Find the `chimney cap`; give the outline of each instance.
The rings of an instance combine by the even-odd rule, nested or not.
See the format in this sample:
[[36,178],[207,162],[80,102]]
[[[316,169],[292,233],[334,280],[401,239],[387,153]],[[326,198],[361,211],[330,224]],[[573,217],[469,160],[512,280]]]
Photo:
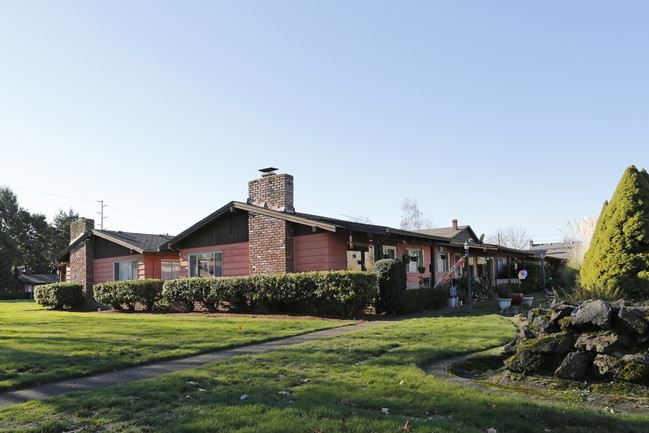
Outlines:
[[271,167],[266,167],[268,168],[264,168],[257,170],[260,171],[262,174],[262,176],[270,176],[276,174],[275,171],[279,170],[277,169],[279,168]]

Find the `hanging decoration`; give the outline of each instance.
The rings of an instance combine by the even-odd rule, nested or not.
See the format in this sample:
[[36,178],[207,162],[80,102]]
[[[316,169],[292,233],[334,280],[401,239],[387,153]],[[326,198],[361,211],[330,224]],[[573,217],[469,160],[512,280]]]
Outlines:
[[521,280],[523,280],[527,277],[528,273],[526,270],[521,270],[518,274],[518,278]]
[[446,282],[454,272],[455,270],[459,268],[465,263],[466,263],[466,256],[462,256],[449,270],[448,272],[439,277],[439,278],[435,284],[434,287],[435,288],[442,284]]

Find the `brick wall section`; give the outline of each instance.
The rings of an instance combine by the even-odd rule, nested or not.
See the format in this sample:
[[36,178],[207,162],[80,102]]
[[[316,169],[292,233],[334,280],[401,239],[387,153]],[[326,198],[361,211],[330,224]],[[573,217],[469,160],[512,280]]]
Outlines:
[[258,206],[274,210],[283,211],[294,212],[294,181],[293,176],[286,174],[279,174],[264,177],[250,181],[248,185],[249,193],[249,203]]
[[[83,291],[86,298],[86,308],[96,308],[99,304],[95,301],[93,292],[94,276],[94,238],[91,236],[83,241],[70,252],[70,273],[68,281],[79,282],[83,283]],[[82,218],[71,223],[70,228],[70,233],[71,241],[75,240],[86,231],[94,228],[94,220]]]
[[249,218],[249,244],[250,266],[250,274],[278,274],[294,272],[295,267],[294,248],[294,238],[291,224],[286,221],[262,215],[258,215],[250,213]]
[[[294,237],[292,224],[284,220],[256,214],[250,212],[248,221],[249,237],[250,274],[277,274],[295,272],[295,258]],[[294,212],[293,199],[294,188],[292,176],[287,174],[280,174],[266,176],[249,182],[249,203],[258,206],[280,211]]]

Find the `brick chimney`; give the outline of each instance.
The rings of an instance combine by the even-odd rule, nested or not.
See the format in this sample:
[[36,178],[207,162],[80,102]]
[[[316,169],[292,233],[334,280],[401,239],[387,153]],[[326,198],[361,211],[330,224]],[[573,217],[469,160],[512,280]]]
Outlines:
[[[294,272],[295,267],[294,250],[294,238],[292,224],[282,219],[256,214],[250,211],[248,220],[249,234],[250,274],[278,274]],[[261,178],[250,181],[248,185],[249,189],[248,203],[260,207],[283,212],[294,213],[293,195],[294,193],[293,176],[286,174],[274,174],[275,168],[259,170],[263,173]]]
[[[94,308],[98,305],[94,298],[93,288],[94,280],[94,238],[89,236],[73,248],[70,252],[70,281],[83,283],[83,291],[86,298],[86,307],[90,308]],[[78,219],[70,224],[70,244],[88,231],[94,229],[94,220],[83,218]]]
[[453,231],[458,231],[458,221],[457,219],[453,219],[452,222],[452,227]]

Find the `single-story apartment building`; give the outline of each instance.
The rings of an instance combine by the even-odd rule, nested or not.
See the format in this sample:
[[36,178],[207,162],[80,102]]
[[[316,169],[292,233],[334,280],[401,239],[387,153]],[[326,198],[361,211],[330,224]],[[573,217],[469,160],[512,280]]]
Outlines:
[[[521,260],[537,258],[531,253],[482,243],[469,226],[458,226],[455,219],[451,228],[416,231],[410,231],[297,212],[294,206],[294,178],[288,174],[276,174],[273,170],[263,170],[262,176],[249,182],[246,202],[231,201],[175,236],[135,234],[94,229],[92,220],[82,219],[72,224],[70,246],[58,255],[65,281],[82,281],[85,287],[111,280],[142,278],[219,277],[332,270],[372,270],[375,262],[383,258],[392,258],[406,261],[409,287],[418,287],[422,278],[434,281],[446,272],[469,250],[469,268],[472,276],[482,278],[494,285],[498,268],[516,257]],[[465,270],[457,270],[457,276],[463,275]]]

